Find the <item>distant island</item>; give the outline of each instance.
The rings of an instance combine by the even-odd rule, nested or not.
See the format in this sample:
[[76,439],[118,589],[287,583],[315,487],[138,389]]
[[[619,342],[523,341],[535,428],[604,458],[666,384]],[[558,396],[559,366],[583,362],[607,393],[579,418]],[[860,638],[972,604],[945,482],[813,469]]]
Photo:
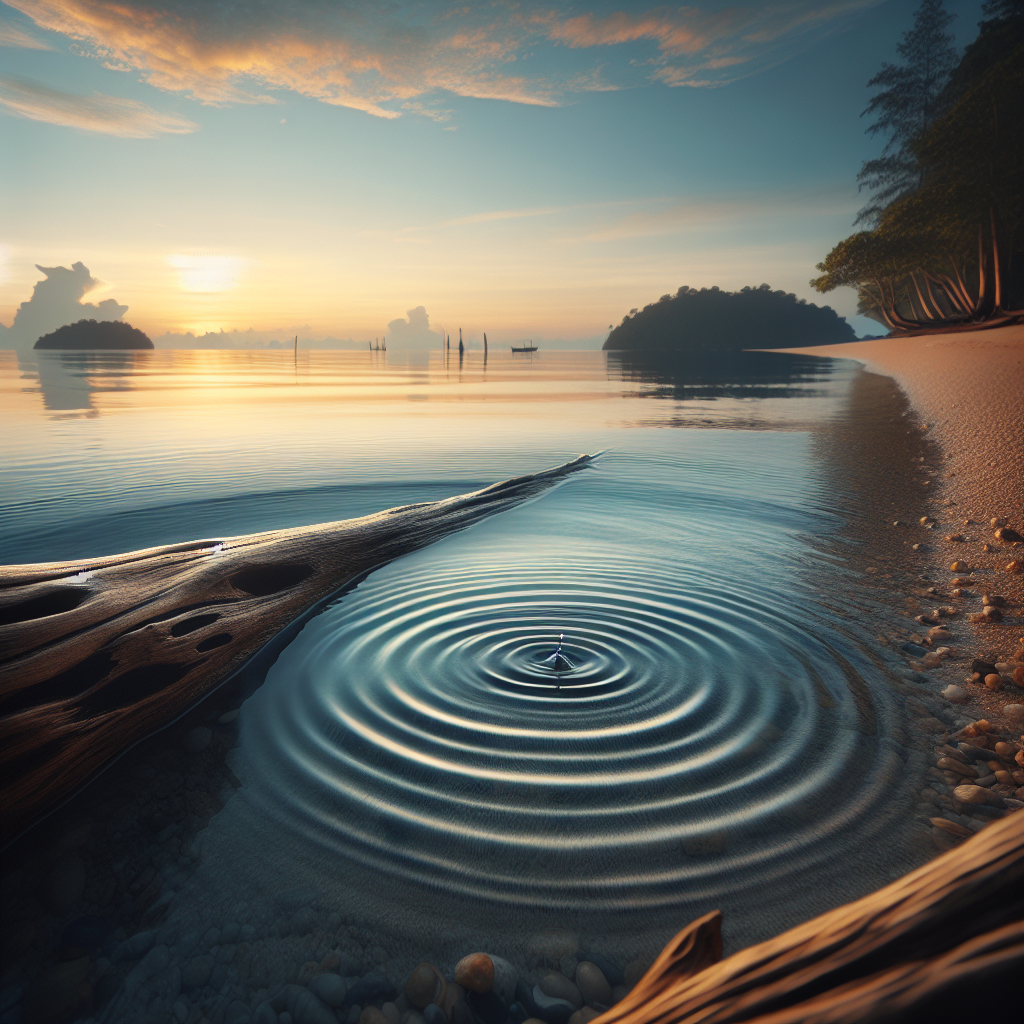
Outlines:
[[88,350],[97,349],[138,350],[153,349],[154,345],[145,333],[123,321],[98,321],[91,319],[85,319],[63,326],[39,338],[33,348],[39,350]]
[[609,335],[602,349],[704,355],[750,348],[796,347],[856,341],[854,329],[830,307],[820,307],[763,283],[757,288],[746,287],[737,292],[723,291],[717,287],[694,289],[682,286],[674,297],[667,294],[641,310],[633,309]]

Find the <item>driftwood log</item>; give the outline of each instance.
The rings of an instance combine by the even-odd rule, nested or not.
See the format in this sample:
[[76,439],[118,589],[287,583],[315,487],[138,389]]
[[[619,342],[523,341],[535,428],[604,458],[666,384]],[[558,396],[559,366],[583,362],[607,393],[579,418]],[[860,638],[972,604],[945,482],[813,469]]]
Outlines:
[[212,539],[72,562],[0,567],[0,793],[3,830],[8,840],[73,792],[120,752],[174,719],[227,678],[300,615],[369,570],[535,496],[593,460],[581,455],[577,460],[541,473],[517,478],[447,500],[397,508],[363,518],[236,537]]
[[592,1024],[866,1024],[903,1024],[1017,1020],[1024,991],[1024,811],[992,824],[973,838],[886,887],[721,961],[721,915],[717,910],[693,922],[666,946],[654,964],[628,996]]

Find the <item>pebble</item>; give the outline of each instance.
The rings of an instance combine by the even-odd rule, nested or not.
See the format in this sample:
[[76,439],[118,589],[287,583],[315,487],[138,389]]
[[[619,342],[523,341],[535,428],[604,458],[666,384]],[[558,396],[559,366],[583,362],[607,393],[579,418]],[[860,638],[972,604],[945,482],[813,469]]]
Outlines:
[[494,970],[494,981],[492,990],[502,1001],[509,1008],[516,999],[516,992],[519,978],[518,971],[510,962],[500,957],[490,955]]
[[1001,676],[995,673],[987,675],[984,679],[984,683],[989,689],[997,691],[1002,689],[1002,684],[1003,682]]
[[965,784],[954,787],[954,798],[962,803],[978,805],[990,804],[994,806],[1001,805],[1002,799],[981,786]]
[[50,870],[47,878],[46,893],[47,904],[53,913],[62,916],[72,911],[82,898],[86,883],[86,867],[81,858],[71,855],[58,860]]
[[224,1024],[249,1024],[252,1020],[252,1014],[247,1004],[237,999],[229,1003],[224,1020]]
[[1024,705],[1018,704],[1009,704],[1004,707],[1003,710],[1004,715],[1009,718],[1015,720],[1019,720],[1024,719]]
[[347,987],[343,978],[335,974],[326,973],[313,978],[307,986],[319,999],[332,1008],[339,1008],[344,1004],[347,993]]
[[954,684],[950,684],[940,693],[944,698],[953,703],[962,703],[967,702],[970,698],[969,692],[962,687]]
[[211,742],[213,733],[209,727],[204,726],[200,726],[190,730],[184,734],[181,741],[184,748],[191,753],[198,753],[205,749]]
[[432,964],[422,963],[415,968],[406,983],[404,992],[410,1003],[416,1008],[421,1011],[429,1004],[443,998],[445,983],[439,972]]
[[154,929],[137,933],[121,942],[112,952],[110,958],[112,963],[140,958],[152,947],[157,934]]
[[576,1008],[572,1003],[566,1000],[551,997],[542,991],[539,985],[535,985],[532,992],[532,997],[540,1015],[545,1024],[567,1024],[569,1017],[575,1012]]
[[974,768],[950,757],[943,757],[938,759],[936,765],[940,770],[953,772],[967,778],[976,779],[979,775],[978,771]]
[[933,817],[929,819],[932,825],[960,838],[967,838],[974,834],[971,830],[955,822],[946,819],[942,817]]
[[573,1005],[574,1009],[580,1009],[584,1003],[584,999],[578,987],[568,978],[559,972],[551,971],[543,973],[539,986],[542,992],[552,998],[565,1000]]
[[267,1001],[258,1005],[253,1015],[253,1024],[278,1024],[278,1015]]
[[181,984],[183,989],[190,990],[205,986],[210,979],[214,966],[214,958],[208,954],[203,954],[187,961],[181,968]]
[[596,965],[601,971],[609,983],[613,988],[618,985],[622,985],[624,980],[622,971],[612,962],[599,954],[591,952],[580,952],[580,958]]
[[[423,1008],[423,1017],[426,1024],[449,1024],[448,1017],[436,1003],[432,1002]],[[364,1022],[361,1015],[359,1024],[372,1024],[372,1022]]]
[[401,1014],[397,1006],[394,1002],[385,1002],[380,1009],[388,1024],[401,1024]]
[[371,1005],[363,1008],[359,1014],[358,1024],[388,1024],[387,1019],[381,1010]]
[[217,722],[220,724],[228,724],[236,720],[239,714],[239,709],[234,709],[223,714],[218,717]]
[[575,974],[575,981],[585,1003],[589,1004],[600,1003],[606,1006],[611,1006],[611,986],[600,968],[592,962],[582,961],[577,966]]
[[494,983],[495,971],[493,962],[487,954],[481,953],[473,953],[461,959],[455,967],[454,980],[466,989],[470,991],[483,994],[490,991]]
[[153,947],[126,977],[124,982],[125,990],[128,996],[133,995],[136,990],[151,977],[168,966],[171,958],[167,945],[159,945]]

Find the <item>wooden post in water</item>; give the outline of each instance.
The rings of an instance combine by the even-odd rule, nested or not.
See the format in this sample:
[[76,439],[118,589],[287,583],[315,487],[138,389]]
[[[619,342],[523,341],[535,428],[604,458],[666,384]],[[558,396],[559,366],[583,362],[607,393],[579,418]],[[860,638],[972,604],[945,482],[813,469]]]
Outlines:
[[483,335],[484,348],[484,352],[485,360],[488,352],[488,347],[487,336],[485,331]]

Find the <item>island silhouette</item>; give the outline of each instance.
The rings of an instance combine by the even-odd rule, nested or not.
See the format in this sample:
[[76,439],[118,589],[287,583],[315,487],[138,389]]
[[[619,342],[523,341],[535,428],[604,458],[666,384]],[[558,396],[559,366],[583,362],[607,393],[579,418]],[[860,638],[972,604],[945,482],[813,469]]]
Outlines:
[[737,292],[724,291],[717,287],[694,289],[682,285],[674,296],[667,295],[640,310],[632,309],[610,333],[603,346],[604,350],[628,350],[665,353],[708,354],[750,348],[794,347],[854,341],[856,337],[853,328],[830,307],[820,307],[763,283],[758,287],[746,287]]
[[39,337],[34,346],[35,350],[90,350],[94,349],[141,350],[154,348],[152,341],[144,332],[123,321],[97,321],[93,319],[83,319],[73,323],[62,326],[50,333]]

